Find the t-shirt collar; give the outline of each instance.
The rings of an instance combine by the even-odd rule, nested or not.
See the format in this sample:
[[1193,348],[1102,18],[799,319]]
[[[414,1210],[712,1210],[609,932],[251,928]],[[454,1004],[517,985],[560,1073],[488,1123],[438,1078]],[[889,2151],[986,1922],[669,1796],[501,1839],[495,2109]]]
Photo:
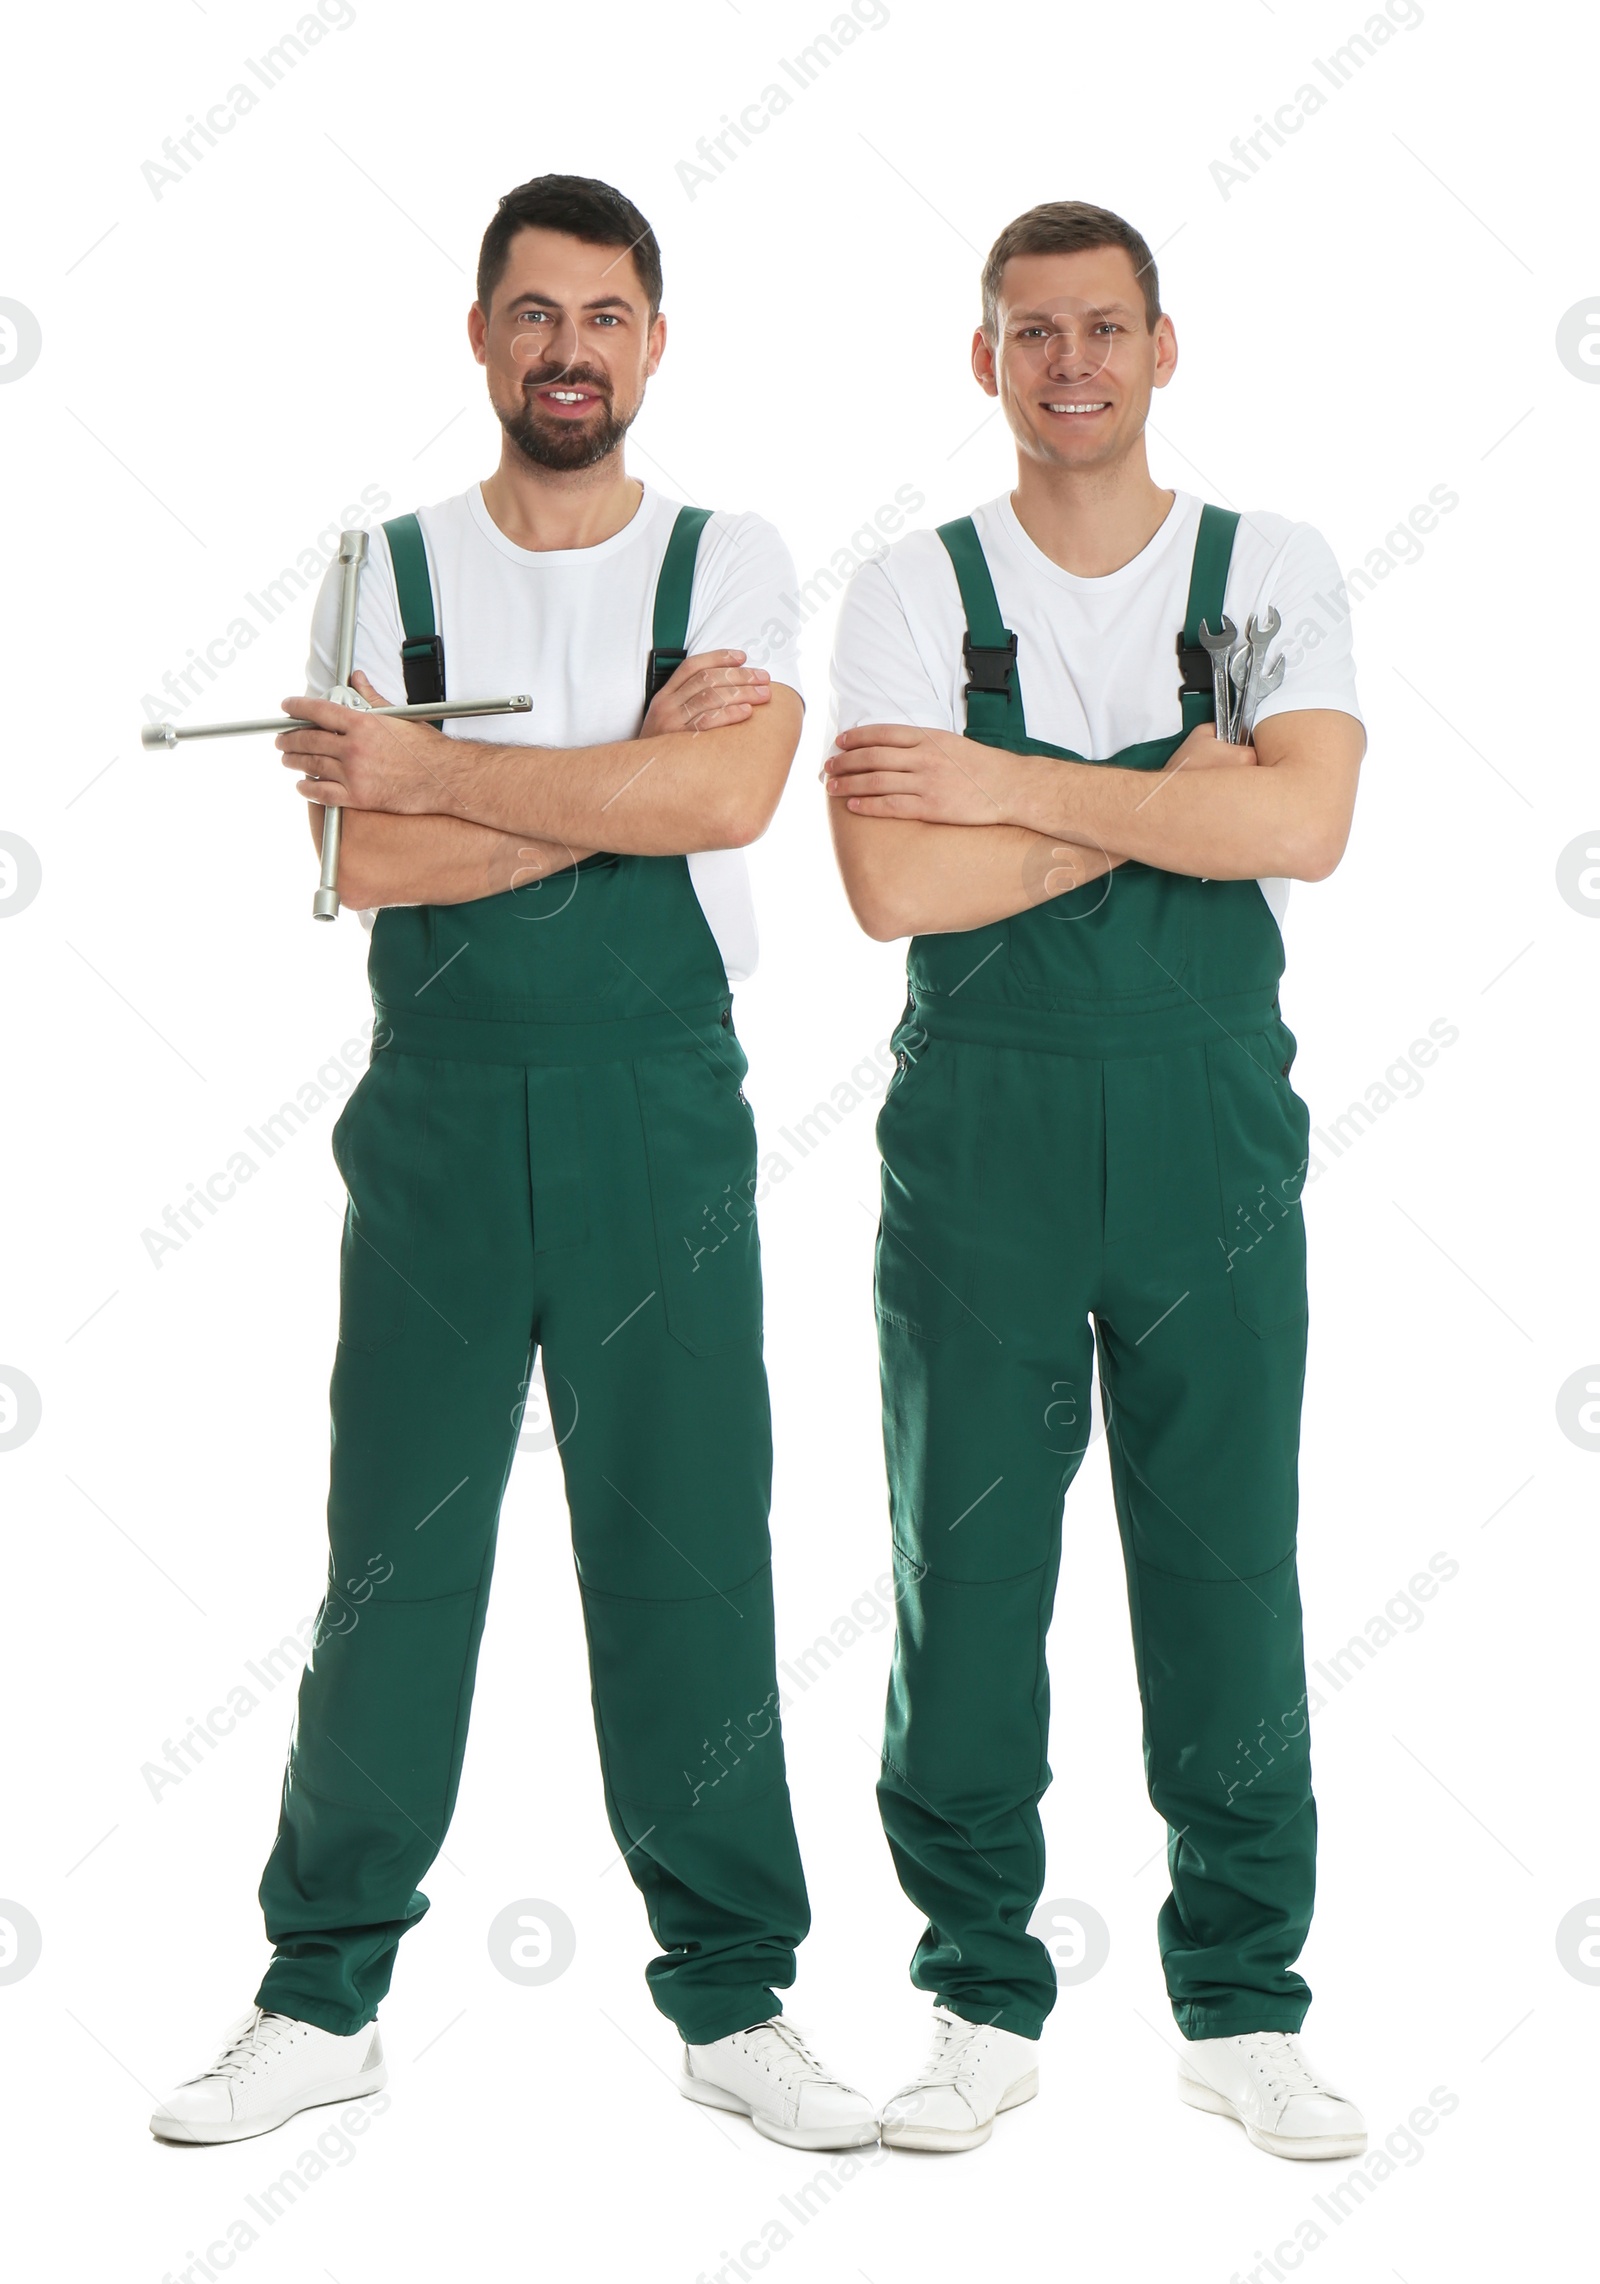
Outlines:
[[990,503],[987,512],[996,518],[1002,536],[1028,576],[1085,596],[1108,595],[1144,582],[1192,523],[1200,504],[1196,496],[1178,490],[1163,521],[1141,550],[1119,569],[1101,576],[1078,575],[1057,564],[1039,548],[1020,523],[1008,492]]
[[559,550],[531,550],[519,546],[501,531],[486,507],[480,483],[471,485],[464,496],[473,525],[501,556],[524,567],[596,565],[626,549],[648,534],[665,503],[663,496],[642,480],[641,498],[629,522],[607,538],[590,546]]

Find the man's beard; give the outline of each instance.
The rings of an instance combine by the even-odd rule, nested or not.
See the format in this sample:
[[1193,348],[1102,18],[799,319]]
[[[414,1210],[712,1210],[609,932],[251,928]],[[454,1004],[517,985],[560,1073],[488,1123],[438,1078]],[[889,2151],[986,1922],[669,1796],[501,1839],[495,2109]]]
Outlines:
[[[509,414],[496,408],[504,432],[531,463],[551,471],[572,472],[594,466],[614,452],[624,438],[636,414],[618,417],[610,391],[597,378],[564,371],[525,381],[522,399],[515,411]],[[534,407],[533,390],[554,385],[587,386],[600,392],[602,409],[598,419],[575,423],[540,417]]]

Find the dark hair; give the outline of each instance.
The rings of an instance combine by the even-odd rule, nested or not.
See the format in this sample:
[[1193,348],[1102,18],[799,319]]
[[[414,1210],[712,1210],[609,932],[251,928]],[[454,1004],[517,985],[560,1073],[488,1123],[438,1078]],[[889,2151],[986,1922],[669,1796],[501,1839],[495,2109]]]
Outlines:
[[991,342],[998,326],[998,304],[1004,268],[1009,260],[1021,255],[1077,252],[1105,246],[1118,246],[1127,251],[1142,289],[1147,330],[1153,331],[1161,313],[1156,265],[1145,239],[1128,223],[1110,211],[1079,201],[1056,201],[1039,205],[1007,224],[995,241],[982,270],[982,331]]
[[663,286],[659,247],[649,223],[629,199],[603,181],[571,175],[549,174],[531,179],[503,196],[482,240],[476,276],[477,301],[486,314],[506,268],[511,241],[521,229],[540,226],[596,245],[622,247],[630,251],[653,318],[659,311]]

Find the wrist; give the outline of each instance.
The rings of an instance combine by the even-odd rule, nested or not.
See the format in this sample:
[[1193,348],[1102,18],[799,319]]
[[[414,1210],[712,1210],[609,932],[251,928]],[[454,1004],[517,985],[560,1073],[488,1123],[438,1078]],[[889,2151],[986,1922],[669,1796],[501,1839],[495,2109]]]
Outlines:
[[[1017,756],[1001,784],[1002,814],[998,821],[1047,834],[1060,831],[1066,818],[1062,765],[1034,756]],[[1046,769],[1051,773],[1047,781],[1041,773]]]

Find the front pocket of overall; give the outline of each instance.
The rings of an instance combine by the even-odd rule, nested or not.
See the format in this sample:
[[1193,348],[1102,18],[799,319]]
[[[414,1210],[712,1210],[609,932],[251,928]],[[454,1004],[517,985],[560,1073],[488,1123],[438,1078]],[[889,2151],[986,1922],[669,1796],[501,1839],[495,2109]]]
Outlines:
[[1222,1248],[1237,1316],[1259,1334],[1302,1322],[1307,1313],[1305,1233],[1301,1200],[1309,1154],[1309,1111],[1289,1083],[1296,1043],[1285,1025],[1277,1021],[1265,1030],[1207,1043],[1206,1060],[1219,1179]]
[[636,989],[625,962],[607,945],[626,948],[634,871],[614,855],[601,855],[498,895],[463,904],[430,908],[430,978],[414,996],[419,1011],[479,1013],[509,1018],[554,1009],[606,1011],[618,995]]
[[399,1334],[403,1306],[413,1281],[420,1165],[426,1125],[425,1064],[390,1053],[378,1055],[358,1083],[332,1131],[330,1147],[348,1195],[341,1247],[339,1343],[367,1353],[384,1347]]
[[1086,1013],[1107,1005],[1133,1005],[1172,994],[1190,963],[1190,916],[1197,884],[1191,878],[1130,862],[1077,889],[1015,916],[1008,924],[1007,966],[1013,987],[1021,995],[1054,1008]]
[[638,1060],[634,1069],[646,1150],[663,1299],[668,1329],[681,1344],[697,1355],[713,1355],[762,1337],[762,1285],[756,1211],[757,1139],[753,1115],[741,1092],[746,1059],[730,1028],[713,1048],[688,1049]]
[[928,1035],[913,1023],[894,1035],[900,1064],[876,1121],[876,1137],[882,1161],[881,1208],[875,1259],[875,1302],[878,1319],[928,1341],[941,1341],[970,1315],[969,1298],[975,1270],[984,1182],[981,1161],[982,1124],[988,1091],[980,1050]]

